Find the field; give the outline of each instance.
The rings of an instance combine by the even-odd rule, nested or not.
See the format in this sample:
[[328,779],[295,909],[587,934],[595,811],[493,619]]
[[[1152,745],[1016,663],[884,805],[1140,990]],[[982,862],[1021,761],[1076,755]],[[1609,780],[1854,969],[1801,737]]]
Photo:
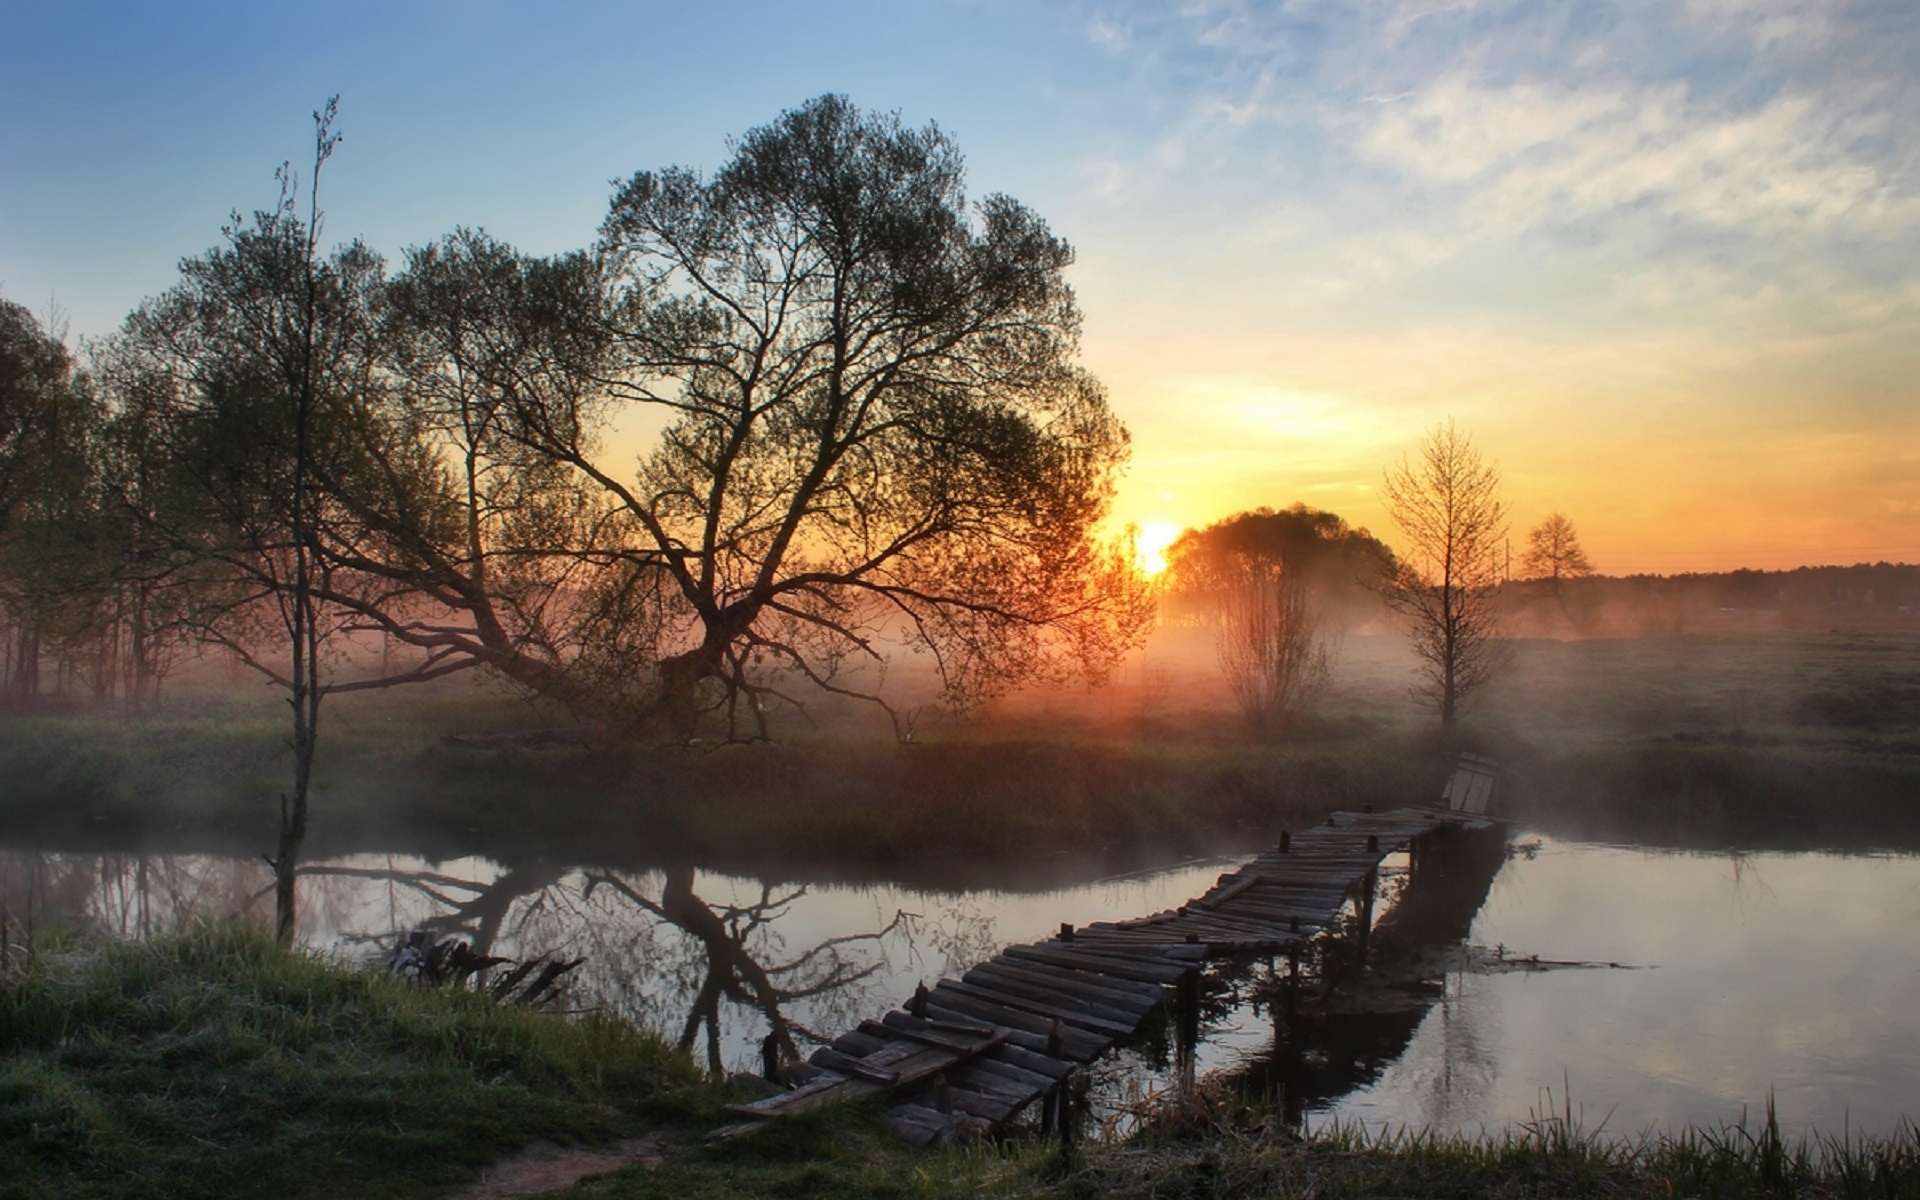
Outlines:
[[[1509,810],[1553,831],[1689,845],[1920,846],[1920,634],[1781,631],[1516,643],[1511,669],[1479,698],[1457,744],[1443,743],[1424,705],[1410,693],[1414,662],[1398,638],[1354,635],[1342,644],[1333,684],[1308,716],[1286,730],[1254,734],[1234,714],[1203,630],[1163,629],[1103,687],[1020,692],[965,716],[923,716],[911,745],[897,742],[882,714],[843,703],[784,721],[773,744],[695,748],[459,748],[446,737],[524,730],[567,720],[488,686],[457,682],[422,691],[342,695],[326,709],[310,854],[368,850],[554,857],[645,866],[669,858],[796,879],[900,879],[953,886],[1058,881],[1196,853],[1242,849],[1335,807],[1401,803],[1435,794],[1459,744],[1494,754],[1506,765]],[[0,724],[0,810],[18,842],[65,848],[221,849],[250,854],[269,843],[287,755],[281,706],[270,689],[241,680],[179,679],[162,714],[134,719],[76,709],[10,716]]]

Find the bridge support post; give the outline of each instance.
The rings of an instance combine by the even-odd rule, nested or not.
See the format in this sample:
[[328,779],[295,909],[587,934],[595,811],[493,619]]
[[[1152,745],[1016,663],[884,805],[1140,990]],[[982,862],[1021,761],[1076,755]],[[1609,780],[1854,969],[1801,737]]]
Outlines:
[[1075,1129],[1073,1093],[1075,1074],[1071,1069],[1056,1085],[1050,1104],[1054,1123],[1057,1129],[1063,1153],[1071,1154],[1074,1145]]
[[1179,1069],[1184,1086],[1190,1087],[1193,1081],[1200,1020],[1200,970],[1195,967],[1187,969],[1180,977],[1177,994],[1177,1017],[1176,1050]]
[[1358,969],[1364,973],[1367,960],[1371,928],[1373,921],[1375,896],[1378,886],[1378,870],[1369,870],[1361,886],[1360,906],[1358,926]]

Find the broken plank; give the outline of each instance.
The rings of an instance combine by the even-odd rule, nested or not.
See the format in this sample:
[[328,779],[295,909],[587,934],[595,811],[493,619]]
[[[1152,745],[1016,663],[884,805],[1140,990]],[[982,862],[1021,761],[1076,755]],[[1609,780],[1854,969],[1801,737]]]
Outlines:
[[[1024,1009],[1017,1009],[950,989],[935,988],[928,1007],[929,1014],[939,1015],[950,1014],[994,1021],[1016,1031],[1009,1039],[1032,1051],[1045,1053],[1053,1031],[1053,1019]],[[1075,1062],[1086,1062],[1106,1051],[1114,1042],[1110,1035],[1086,1030],[1062,1023],[1060,1030],[1061,1052]]]
[[1021,959],[1003,955],[986,963],[996,969],[1015,971],[1043,982],[1085,991],[1093,1000],[1131,1007],[1134,1003],[1154,1004],[1163,998],[1164,989],[1162,985],[1104,975],[1084,968],[1051,963],[1036,959]]
[[942,984],[949,987],[961,997],[982,1000],[1060,1020],[1065,1025],[1105,1035],[1112,1039],[1133,1039],[1140,1023],[1117,1020],[1072,1009],[1063,1004],[1049,1003],[1047,997],[1037,998],[1020,993],[958,981],[943,980]]
[[847,1077],[836,1073],[799,1088],[747,1104],[729,1106],[729,1111],[745,1116],[765,1119],[807,1110],[820,1104],[869,1096],[885,1089],[874,1082]]
[[1001,956],[1006,958],[1025,959],[1090,970],[1118,978],[1163,985],[1176,984],[1188,965],[1140,956],[1129,957],[1119,954],[1106,954],[1091,948],[1083,950],[1061,948],[1060,943],[1043,943],[1038,945],[1009,947]]
[[1224,887],[1219,887],[1196,902],[1200,907],[1213,908],[1258,885],[1261,881],[1258,876],[1241,876],[1228,884],[1223,877]]
[[950,1116],[920,1105],[908,1104],[893,1107],[887,1111],[886,1120],[895,1133],[916,1147],[928,1148],[950,1139],[957,1129]]
[[1008,1063],[985,1057],[979,1057],[962,1064],[966,1070],[999,1079],[1010,1087],[1016,1087],[1035,1094],[1052,1089],[1055,1081],[1052,1077]]
[[981,1060],[1005,1062],[1045,1076],[1057,1082],[1072,1072],[1073,1065],[1056,1057],[1030,1051],[1010,1041],[980,1056]]
[[956,1081],[950,1081],[950,1085],[941,1095],[941,1100],[952,1110],[978,1118],[996,1126],[1009,1119],[1030,1101],[1031,1097],[1010,1098],[978,1091]]
[[1053,979],[1042,973],[1010,967],[995,962],[978,965],[962,977],[962,982],[983,986],[1045,1002],[1049,1005],[1101,1018],[1131,1029],[1158,1001],[1138,997],[1104,994],[1089,986],[1059,979]]

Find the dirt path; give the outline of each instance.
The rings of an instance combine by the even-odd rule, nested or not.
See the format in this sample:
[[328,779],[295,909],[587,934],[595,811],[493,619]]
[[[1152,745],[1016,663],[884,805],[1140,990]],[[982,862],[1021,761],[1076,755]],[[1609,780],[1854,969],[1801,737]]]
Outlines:
[[658,1166],[666,1150],[681,1136],[673,1131],[657,1130],[643,1136],[596,1147],[564,1147],[549,1143],[535,1143],[487,1168],[475,1184],[450,1196],[448,1200],[516,1200],[564,1188],[584,1179],[613,1172],[633,1165]]

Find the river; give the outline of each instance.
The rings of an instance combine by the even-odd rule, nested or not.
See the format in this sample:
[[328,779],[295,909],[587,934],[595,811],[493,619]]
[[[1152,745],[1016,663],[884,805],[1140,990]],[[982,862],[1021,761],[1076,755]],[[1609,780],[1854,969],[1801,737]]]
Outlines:
[[[1756,1121],[1770,1094],[1788,1130],[1887,1132],[1920,1112],[1920,857],[1823,853],[1696,854],[1560,840],[1520,831],[1464,938],[1423,943],[1413,955],[1379,965],[1385,985],[1289,1015],[1263,986],[1286,969],[1258,964],[1215,988],[1197,1068],[1281,1089],[1298,1119],[1474,1133],[1570,1115],[1581,1127],[1632,1136],[1645,1130]],[[304,883],[300,939],[322,953],[380,962],[398,931],[431,924],[509,958],[554,954],[586,958],[562,1004],[606,1008],[686,1042],[695,1057],[729,1070],[755,1069],[771,1013],[790,1025],[803,1052],[809,1033],[829,1037],[901,1002],[918,983],[957,973],[1010,943],[1044,938],[1060,925],[1145,915],[1198,895],[1235,860],[1194,861],[1053,890],[942,892],[909,887],[775,884],[686,868],[667,872],[365,855],[318,864]],[[267,871],[259,861],[204,855],[74,854],[0,851],[0,916],[16,927],[55,915],[128,936],[167,927],[188,916],[264,908]],[[1163,1045],[1125,1054],[1106,1070],[1110,1117],[1122,1099],[1177,1085]]]

